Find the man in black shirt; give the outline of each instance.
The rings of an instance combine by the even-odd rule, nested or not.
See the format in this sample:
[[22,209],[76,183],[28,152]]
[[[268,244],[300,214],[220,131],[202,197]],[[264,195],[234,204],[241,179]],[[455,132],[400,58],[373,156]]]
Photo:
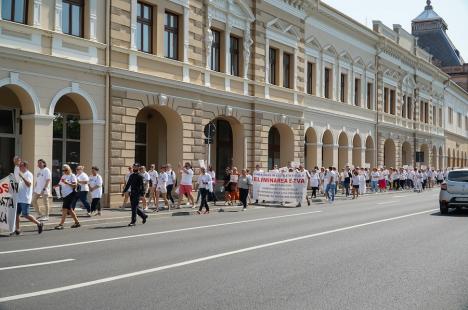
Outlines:
[[142,218],[142,223],[145,224],[148,217],[139,206],[139,202],[141,197],[145,194],[144,183],[143,177],[139,173],[139,164],[133,164],[133,172],[130,176],[123,191],[122,196],[126,193],[130,187],[130,197],[132,214],[131,223],[127,226],[135,226],[136,222],[136,218],[137,214]]

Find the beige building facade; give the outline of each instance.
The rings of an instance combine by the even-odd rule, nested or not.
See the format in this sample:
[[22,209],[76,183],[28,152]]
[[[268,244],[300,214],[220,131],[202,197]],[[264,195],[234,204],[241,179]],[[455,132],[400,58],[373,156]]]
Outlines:
[[[135,162],[159,165],[189,161],[198,166],[198,160],[208,158],[220,177],[226,166],[253,167],[257,164],[268,170],[274,165],[284,166],[292,161],[304,163],[308,169],[317,166],[378,166],[427,165],[438,169],[467,165],[468,139],[468,94],[450,80],[448,76],[430,62],[430,55],[417,47],[414,38],[397,24],[390,28],[377,21],[368,29],[331,7],[316,0],[299,1],[275,0],[252,1],[246,0],[108,0],[1,0],[0,49],[3,56],[0,60],[1,174],[5,175],[11,168],[11,157],[18,153],[31,162],[43,157],[53,169],[55,178],[59,177],[62,163],[100,166],[104,177],[107,206],[120,204],[123,178],[128,166]],[[210,147],[205,143],[203,129],[210,121],[216,125],[216,134]],[[22,19],[17,2],[27,7]],[[423,152],[421,162],[416,162],[416,152]],[[16,8],[4,4],[15,3]]]

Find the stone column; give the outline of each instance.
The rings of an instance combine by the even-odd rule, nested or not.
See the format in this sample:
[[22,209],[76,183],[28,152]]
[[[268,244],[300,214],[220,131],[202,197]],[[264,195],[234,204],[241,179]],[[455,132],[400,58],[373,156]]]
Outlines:
[[[34,0],[33,6],[33,26],[37,28],[41,28],[41,8],[42,0]],[[1,0],[0,1],[0,8],[1,6]]]
[[323,144],[319,142],[317,143],[316,144],[316,164],[319,168],[323,167],[322,150]]
[[62,32],[62,0],[55,0],[55,15],[54,30],[57,32]]
[[230,82],[229,75],[231,75],[231,71],[230,48],[230,36],[232,28],[232,25],[230,20],[228,16],[227,22],[225,26],[226,26],[224,34],[225,40],[225,71],[226,75],[225,82],[225,91],[230,91]]
[[337,144],[335,144],[331,147],[333,147],[333,166],[337,168],[338,168],[338,159],[339,145]]
[[189,21],[190,11],[189,7],[185,6],[184,5],[183,16],[183,59],[182,59],[184,63],[183,68],[183,81],[185,82],[189,82],[190,80],[189,69],[188,65],[189,45],[189,26],[190,28]]
[[52,167],[53,129],[53,122],[54,116],[46,115],[39,115],[29,114],[21,116],[22,122],[22,129],[23,133],[22,137],[21,150],[22,157],[29,162],[31,171],[36,170],[36,161],[41,158],[45,160]]
[[266,99],[269,99],[270,98],[269,93],[269,86],[270,82],[269,78],[270,72],[270,68],[269,49],[270,49],[269,44],[269,40],[267,37],[265,45],[265,93],[264,95]]

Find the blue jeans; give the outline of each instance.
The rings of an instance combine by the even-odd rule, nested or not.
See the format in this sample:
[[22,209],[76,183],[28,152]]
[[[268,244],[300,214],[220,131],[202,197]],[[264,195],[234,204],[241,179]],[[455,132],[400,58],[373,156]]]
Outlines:
[[378,181],[376,181],[372,180],[371,182],[371,186],[372,190],[374,193],[378,191],[377,190]]
[[23,215],[23,217],[28,216],[29,214],[29,209],[31,205],[26,203],[17,203],[17,215]]
[[86,191],[81,191],[77,192],[74,200],[72,204],[72,209],[74,210],[79,199],[81,201],[83,205],[86,209],[88,213],[91,212],[91,208],[87,200],[87,196],[88,192]]
[[327,185],[328,190],[327,192],[330,200],[333,201],[335,200],[336,188],[336,183],[331,183]]

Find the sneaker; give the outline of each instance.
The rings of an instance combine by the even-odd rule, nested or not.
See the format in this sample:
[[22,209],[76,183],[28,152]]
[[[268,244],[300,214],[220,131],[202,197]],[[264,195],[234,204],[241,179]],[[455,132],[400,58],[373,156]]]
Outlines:
[[70,227],[73,228],[77,228],[81,227],[81,225],[79,222],[74,224]]
[[92,215],[92,214],[88,212],[86,213],[87,217],[91,217]]
[[131,223],[127,225],[129,226],[127,227],[133,227],[137,225],[135,223]]
[[53,228],[56,230],[63,230],[64,228],[64,226],[60,224],[56,226]]
[[38,226],[38,234],[41,234],[43,231],[44,224],[42,222],[36,226]]
[[242,208],[242,211],[246,211],[246,208]]
[[45,217],[40,218],[40,221],[49,221],[49,217],[47,216],[43,216]]
[[149,208],[144,208],[143,210],[145,213],[150,211]]
[[20,235],[23,233],[19,230],[15,230],[14,234],[15,233],[16,235]]

